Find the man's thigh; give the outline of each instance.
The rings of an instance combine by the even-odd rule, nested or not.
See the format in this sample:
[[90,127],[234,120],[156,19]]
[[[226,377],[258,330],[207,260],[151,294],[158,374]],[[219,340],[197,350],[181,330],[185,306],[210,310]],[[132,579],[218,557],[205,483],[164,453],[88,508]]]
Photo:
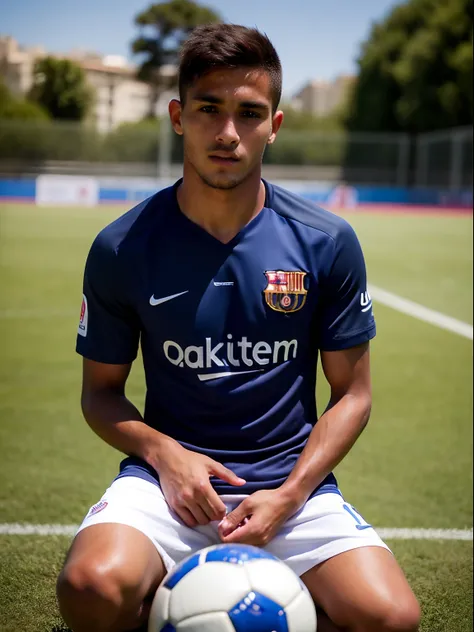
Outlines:
[[133,629],[146,619],[153,595],[164,576],[176,563],[191,553],[211,544],[212,530],[207,533],[206,528],[190,529],[171,511],[160,489],[152,483],[136,477],[126,477],[114,481],[97,503],[90,508],[75,537],[58,580],[58,596],[61,613],[68,624],[81,630],[106,629],[119,612],[124,629]]
[[[266,548],[288,564],[302,579],[307,586],[317,606],[322,608],[334,624],[344,628],[357,629],[363,619],[371,624],[366,629],[386,629],[377,625],[377,621],[386,621],[391,616],[416,620],[418,604],[404,576],[393,555],[374,529],[339,493],[325,493],[310,499],[300,511],[290,518],[275,538]],[[416,629],[409,626],[405,629]]]
[[416,621],[419,608],[416,599],[401,569],[392,554],[387,550],[380,547],[360,547],[333,557],[304,573],[301,578],[308,588],[315,602],[323,608],[333,623],[343,628],[353,629],[354,624],[364,621],[387,621],[391,616]]

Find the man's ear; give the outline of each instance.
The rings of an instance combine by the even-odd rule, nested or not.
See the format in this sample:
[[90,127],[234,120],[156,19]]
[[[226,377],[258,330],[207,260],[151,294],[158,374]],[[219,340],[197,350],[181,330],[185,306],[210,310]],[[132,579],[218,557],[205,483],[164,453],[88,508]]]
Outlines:
[[267,142],[267,144],[273,144],[276,138],[276,136],[281,126],[283,121],[284,115],[282,111],[278,111],[273,115],[272,122],[272,130]]
[[174,130],[178,135],[183,135],[182,122],[181,123],[182,106],[180,101],[176,99],[172,99],[170,102],[168,107],[171,123]]

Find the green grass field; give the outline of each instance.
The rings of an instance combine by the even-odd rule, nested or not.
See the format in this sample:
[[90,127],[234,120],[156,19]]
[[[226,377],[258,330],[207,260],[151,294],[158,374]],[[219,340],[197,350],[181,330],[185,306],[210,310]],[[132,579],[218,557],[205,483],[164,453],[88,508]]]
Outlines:
[[[92,503],[96,502],[117,471],[120,455],[97,439],[82,419],[79,404],[81,362],[74,350],[81,296],[83,266],[90,243],[99,229],[118,215],[118,209],[57,209],[4,205],[0,207],[0,339],[2,358],[0,365],[0,523],[77,524]],[[463,529],[472,528],[472,341],[375,303],[378,336],[372,344],[374,403],[370,425],[337,472],[343,492],[369,522],[379,527]],[[360,214],[347,216],[358,232],[365,253],[371,283],[468,323],[472,323],[472,217]],[[65,629],[56,609],[54,582],[71,537],[0,534],[0,632],[61,632]],[[388,540],[421,602],[423,611],[422,632],[467,632],[472,630],[472,541],[422,540]],[[128,395],[141,407],[144,395],[142,367],[135,366],[129,382]],[[328,391],[321,382],[318,392],[323,408]]]

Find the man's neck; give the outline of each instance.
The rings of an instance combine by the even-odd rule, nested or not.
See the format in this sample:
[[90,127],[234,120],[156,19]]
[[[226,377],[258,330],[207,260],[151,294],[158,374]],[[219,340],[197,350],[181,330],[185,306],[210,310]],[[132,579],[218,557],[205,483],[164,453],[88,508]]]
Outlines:
[[218,240],[228,244],[261,210],[264,206],[265,200],[265,187],[258,172],[233,189],[215,189],[205,184],[197,174],[188,173],[185,169],[183,180],[177,191],[178,203],[183,214]]

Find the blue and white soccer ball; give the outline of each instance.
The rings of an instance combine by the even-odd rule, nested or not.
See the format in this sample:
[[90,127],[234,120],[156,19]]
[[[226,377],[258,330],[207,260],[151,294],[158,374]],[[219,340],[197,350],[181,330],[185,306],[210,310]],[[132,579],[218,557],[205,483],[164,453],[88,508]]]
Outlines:
[[222,544],[203,549],[180,563],[164,578],[154,598],[150,613],[148,632],[316,632],[316,612],[311,596],[300,579],[285,563],[261,549],[246,545],[228,545]]

